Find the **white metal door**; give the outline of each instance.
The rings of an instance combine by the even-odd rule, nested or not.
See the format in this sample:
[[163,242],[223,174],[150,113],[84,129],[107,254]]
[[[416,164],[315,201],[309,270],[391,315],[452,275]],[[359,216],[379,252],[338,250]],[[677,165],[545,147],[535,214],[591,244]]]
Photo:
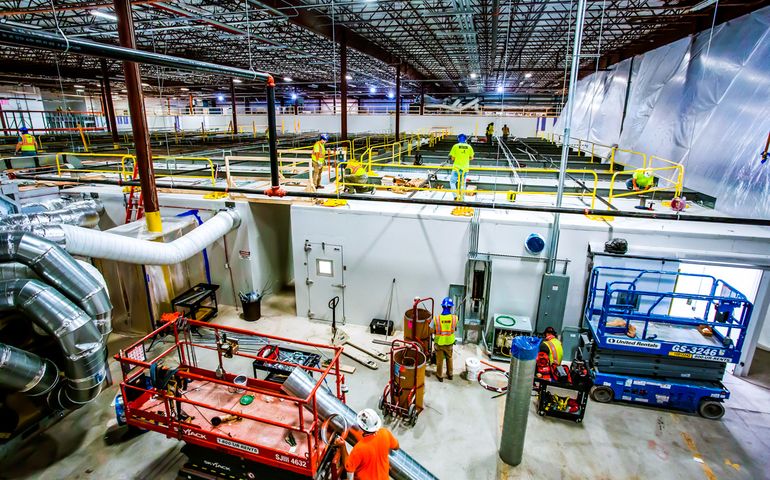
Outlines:
[[342,246],[322,242],[318,243],[311,242],[306,240],[305,244],[306,262],[306,283],[308,290],[308,318],[332,322],[332,309],[328,306],[334,297],[340,297],[336,309],[336,321],[340,324],[345,324],[344,305],[344,270]]

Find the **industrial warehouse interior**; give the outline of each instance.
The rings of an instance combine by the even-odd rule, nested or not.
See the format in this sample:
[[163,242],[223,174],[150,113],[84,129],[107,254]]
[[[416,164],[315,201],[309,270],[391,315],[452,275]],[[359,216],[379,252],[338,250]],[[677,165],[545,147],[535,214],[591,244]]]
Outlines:
[[770,0],[0,0],[0,479],[371,480],[562,479],[770,480]]

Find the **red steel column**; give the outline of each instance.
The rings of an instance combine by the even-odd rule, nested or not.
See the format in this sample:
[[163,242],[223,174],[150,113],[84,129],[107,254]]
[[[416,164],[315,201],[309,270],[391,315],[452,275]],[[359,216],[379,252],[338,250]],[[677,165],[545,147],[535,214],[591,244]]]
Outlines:
[[234,80],[231,77],[230,82],[230,92],[231,98],[232,114],[233,134],[236,135],[238,134],[238,128],[236,108],[237,106],[235,94]]
[[103,82],[103,99],[105,107],[105,112],[109,129],[112,135],[113,143],[117,145],[119,142],[119,138],[117,129],[117,125],[114,107],[111,90],[109,71],[106,60],[104,59],[100,59],[100,64]]
[[401,92],[400,63],[396,67],[396,81],[395,104],[395,141],[398,141],[400,138],[400,119],[401,97]]
[[347,113],[348,109],[347,102],[348,89],[347,78],[347,40],[344,34],[341,36],[340,51],[340,72],[341,78],[340,89],[341,97],[340,101],[341,113],[340,125],[341,131],[341,140],[344,141],[348,139],[348,124]]
[[[148,230],[154,232],[162,232],[162,226],[160,214],[152,160],[152,154],[143,96],[141,76],[138,63],[124,61],[123,66],[136,155],[136,163],[140,181],[146,222]],[[135,49],[136,45],[130,0],[114,0],[115,10],[118,20],[118,29],[120,45],[125,48]]]

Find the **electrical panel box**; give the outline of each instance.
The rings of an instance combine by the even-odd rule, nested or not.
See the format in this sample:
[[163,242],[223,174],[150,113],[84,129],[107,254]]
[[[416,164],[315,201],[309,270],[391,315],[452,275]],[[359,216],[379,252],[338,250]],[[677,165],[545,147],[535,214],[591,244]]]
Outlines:
[[510,359],[511,355],[510,351],[513,338],[522,335],[532,335],[533,330],[530,317],[517,315],[503,314],[495,314],[493,319],[487,326],[486,339],[488,352],[491,359],[496,360],[506,361]]
[[542,282],[540,296],[537,319],[535,326],[535,333],[542,333],[548,326],[553,327],[556,332],[560,332],[562,328],[569,284],[569,278],[567,275],[555,274],[544,274]]

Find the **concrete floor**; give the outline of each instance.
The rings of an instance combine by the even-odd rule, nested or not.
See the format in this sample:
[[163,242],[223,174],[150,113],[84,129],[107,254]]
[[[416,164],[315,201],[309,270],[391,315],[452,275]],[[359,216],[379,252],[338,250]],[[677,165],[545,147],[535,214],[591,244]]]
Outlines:
[[[405,428],[398,422],[389,424],[404,449],[441,479],[497,479],[514,478],[537,479],[761,479],[770,477],[770,391],[731,376],[725,380],[733,395],[727,403],[727,413],[721,421],[709,421],[696,416],[626,405],[589,403],[584,423],[578,424],[540,417],[536,414],[533,401],[530,411],[523,464],[512,468],[499,461],[497,454],[504,397],[493,399],[493,394],[456,375],[453,381],[440,383],[429,373],[426,386],[426,407],[415,427]],[[112,403],[117,387],[113,386],[87,407],[73,413],[35,439],[9,465],[0,465],[0,478],[69,479],[172,479],[185,460],[179,451],[181,443],[152,432],[113,445],[108,439],[115,423]],[[232,307],[223,308],[217,321],[261,332],[314,341],[327,342],[330,335],[328,326],[295,317],[293,294],[286,292],[268,298],[263,306],[264,317],[257,323],[241,321]],[[356,373],[348,376],[348,403],[355,409],[376,406],[387,376],[387,363],[375,371],[358,366]],[[385,347],[371,344],[369,335],[363,327],[346,326],[345,330],[358,342],[384,351]],[[456,348],[455,370],[459,373],[466,357],[480,355],[475,345]],[[112,345],[127,344],[132,340],[113,335]],[[119,379],[119,370],[113,365],[113,374]]]

